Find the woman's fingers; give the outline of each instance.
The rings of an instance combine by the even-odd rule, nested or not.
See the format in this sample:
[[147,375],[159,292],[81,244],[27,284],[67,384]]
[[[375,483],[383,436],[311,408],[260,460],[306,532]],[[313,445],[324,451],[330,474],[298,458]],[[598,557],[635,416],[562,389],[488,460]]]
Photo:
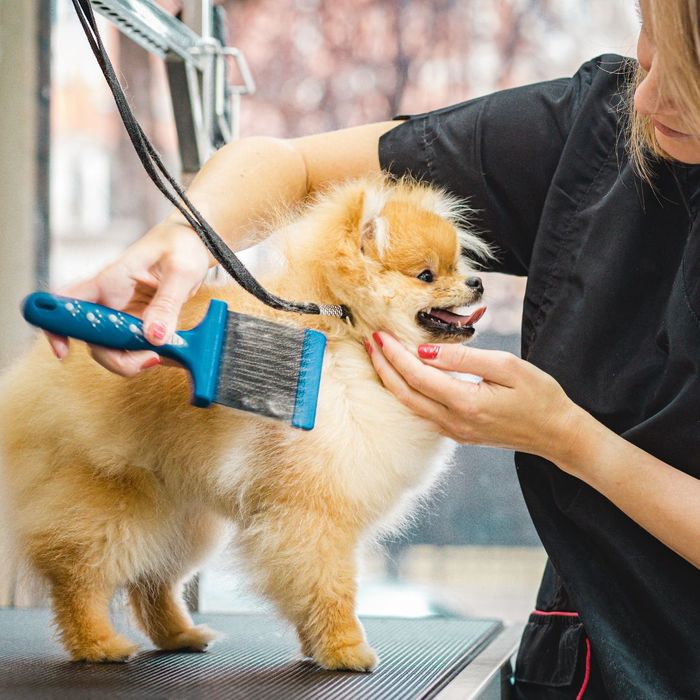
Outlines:
[[403,347],[401,343],[386,333],[375,333],[373,337],[381,352],[371,353],[375,368],[386,387],[396,395],[402,403],[421,415],[427,417],[444,427],[451,424],[451,405],[460,394],[463,383],[457,381],[440,371],[425,365]]
[[164,235],[166,241],[162,244],[161,253],[148,270],[152,280],[153,295],[145,307],[142,314],[145,336],[153,345],[161,345],[168,342],[172,334],[176,331],[178,320],[182,307],[198,290],[205,278],[210,265],[210,256],[203,243],[188,226],[174,225],[155,230],[157,240]]
[[385,335],[380,338],[375,334],[376,349],[371,346],[368,341],[368,349],[374,367],[384,386],[395,395],[398,399],[415,413],[435,423],[438,430],[442,427],[444,422],[449,418],[446,407],[426,396],[420,393],[410,386],[402,376],[387,359],[384,354],[380,342]]
[[43,331],[54,354],[59,360],[64,358],[67,356],[69,349],[68,338],[54,334],[47,331]]
[[423,395],[445,406],[450,406],[459,398],[463,398],[464,393],[473,390],[475,386],[470,386],[451,377],[437,368],[428,366],[409,352],[401,343],[387,333],[374,333],[375,342],[381,343],[382,354],[390,364],[395,372],[406,384],[420,395]]
[[424,363],[438,369],[471,374],[483,377],[486,381],[508,387],[512,387],[517,373],[521,367],[522,361],[514,355],[507,352],[481,349],[468,347],[461,345],[442,344],[440,345],[422,345],[418,347],[418,353]]
[[204,278],[207,268],[186,265],[169,260],[162,263],[162,275],[153,297],[144,310],[143,315],[144,333],[147,340],[155,345],[161,345],[167,342],[176,329],[179,316],[183,305],[197,290]]
[[143,370],[159,365],[161,362],[159,355],[151,351],[135,351],[133,352],[121,351],[98,346],[90,346],[90,352],[94,360],[99,364],[113,373],[126,377],[133,377]]

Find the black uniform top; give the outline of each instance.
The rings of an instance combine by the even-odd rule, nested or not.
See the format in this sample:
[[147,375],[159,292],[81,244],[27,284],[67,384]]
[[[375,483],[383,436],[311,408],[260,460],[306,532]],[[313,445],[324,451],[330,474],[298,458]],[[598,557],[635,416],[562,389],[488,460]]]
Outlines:
[[[380,161],[384,170],[398,175],[410,173],[466,198],[479,213],[477,225],[501,251],[496,271],[528,276],[522,327],[522,356],[558,379],[569,397],[616,433],[676,468],[700,478],[700,226],[696,218],[700,199],[700,167],[658,163],[655,191],[635,177],[625,150],[623,92],[632,63],[617,56],[604,56],[583,65],[574,77],[508,90],[426,114],[411,117],[380,139]],[[541,611],[578,611],[608,694],[614,698],[700,698],[700,571],[643,530],[598,492],[539,457],[517,453],[515,462],[526,502],[550,560],[537,605]],[[523,640],[528,653],[521,653],[515,678],[560,688],[572,673],[565,649],[575,649],[567,623],[552,631],[549,624],[567,616],[532,616]]]

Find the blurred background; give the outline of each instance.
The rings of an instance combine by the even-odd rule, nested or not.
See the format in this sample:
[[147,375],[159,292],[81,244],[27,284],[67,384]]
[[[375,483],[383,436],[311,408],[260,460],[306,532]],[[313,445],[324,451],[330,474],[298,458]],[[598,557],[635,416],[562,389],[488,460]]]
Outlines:
[[[218,3],[226,42],[243,51],[258,88],[255,94],[241,97],[240,135],[299,136],[437,108],[511,86],[571,75],[583,61],[605,52],[634,55],[637,27],[633,0],[226,0]],[[58,287],[97,271],[168,212],[169,206],[147,178],[133,152],[69,0],[0,0],[0,145],[0,259],[0,319],[4,333],[0,364],[7,364],[29,337],[16,310],[20,293],[37,286]],[[400,535],[365,552],[360,611],[367,614],[426,615],[444,613],[522,620],[531,609],[545,558],[520,495],[510,452],[460,447],[455,465],[432,499]],[[141,123],[175,173],[180,169],[177,138],[164,63],[100,18],[106,44]],[[486,275],[488,313],[481,323],[477,345],[517,350],[523,279]],[[255,609],[261,604],[227,566],[228,554],[224,552],[201,574],[199,592],[201,610]],[[159,0],[156,4],[173,16],[186,11],[189,0]]]

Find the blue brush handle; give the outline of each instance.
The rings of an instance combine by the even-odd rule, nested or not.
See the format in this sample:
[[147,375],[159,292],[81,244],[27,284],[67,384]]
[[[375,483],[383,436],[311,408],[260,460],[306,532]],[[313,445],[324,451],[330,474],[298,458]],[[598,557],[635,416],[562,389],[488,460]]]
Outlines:
[[58,335],[66,336],[93,344],[121,350],[150,350],[184,365],[193,376],[193,404],[206,407],[215,399],[221,353],[228,315],[228,307],[223,301],[212,300],[206,317],[196,328],[174,334],[172,342],[161,346],[154,346],[144,338],[142,321],[138,318],[117,310],[90,302],[43,292],[35,292],[26,297],[22,305],[23,316],[29,323]]
[[61,336],[66,336],[93,344],[116,349],[133,351],[142,350],[149,350],[184,364],[182,350],[175,345],[154,346],[145,339],[143,332],[143,323],[139,318],[95,303],[58,296],[43,292],[37,292],[27,296],[23,303],[22,311],[25,318],[31,324]]

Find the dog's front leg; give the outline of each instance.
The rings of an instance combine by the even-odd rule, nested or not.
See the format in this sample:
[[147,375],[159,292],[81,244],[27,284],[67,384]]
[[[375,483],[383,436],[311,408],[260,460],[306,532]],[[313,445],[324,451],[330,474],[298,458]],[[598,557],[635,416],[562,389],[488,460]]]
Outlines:
[[310,656],[323,668],[335,670],[370,671],[377,667],[378,657],[365,640],[364,631],[355,613],[356,593],[356,558],[357,533],[341,522],[330,519],[329,515],[289,508],[288,504],[284,509],[273,509],[256,517],[256,522],[240,532],[240,542],[253,566],[263,591],[296,626],[304,654]]

